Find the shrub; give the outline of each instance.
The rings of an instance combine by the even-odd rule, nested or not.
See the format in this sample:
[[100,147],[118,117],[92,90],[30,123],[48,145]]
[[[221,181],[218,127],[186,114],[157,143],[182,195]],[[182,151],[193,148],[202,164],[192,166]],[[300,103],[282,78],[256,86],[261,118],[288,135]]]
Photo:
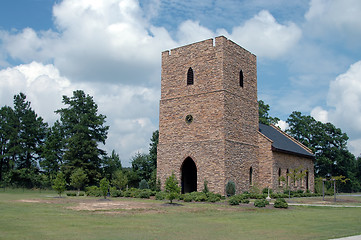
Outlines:
[[204,187],[202,191],[202,192],[206,194],[209,192],[208,185],[208,181],[206,180],[204,180]]
[[256,207],[260,207],[258,208],[264,207],[270,203],[266,200],[264,199],[257,199],[256,201],[255,199],[254,206]]
[[105,200],[108,192],[109,186],[109,181],[105,178],[104,178],[100,180],[100,188],[102,195],[104,198]]
[[86,195],[88,196],[92,196],[97,197],[102,196],[102,193],[100,189],[98,188],[100,187],[94,186],[89,186],[91,187],[87,187],[86,190]]
[[84,196],[84,192],[80,192],[78,196]]
[[230,180],[230,182],[229,180],[226,186],[226,192],[227,196],[232,196],[234,195],[236,190],[235,188],[235,184],[234,182]]
[[183,201],[186,202],[192,202],[193,198],[192,194],[188,193],[187,193],[183,195]]
[[141,198],[150,198],[150,196],[151,192],[147,190],[143,190],[139,192],[138,197]]
[[288,208],[288,203],[284,200],[286,199],[280,198],[276,199],[276,200],[274,204],[274,207],[277,208]]
[[139,189],[149,189],[149,187],[148,182],[144,179],[142,179],[139,184]]
[[201,192],[192,192],[191,195],[194,201],[199,202],[203,202],[207,200],[207,195],[205,193]]
[[66,195],[69,196],[75,196],[78,195],[74,192],[67,192]]
[[178,185],[178,182],[176,178],[174,173],[172,173],[172,175],[167,178],[165,184],[165,189],[167,193],[167,199],[171,201],[170,202],[171,204],[173,200],[177,198],[179,194],[181,189],[180,188]]
[[164,192],[157,192],[155,195],[155,199],[158,200],[164,200],[166,196],[166,193]]
[[220,194],[216,194],[211,192],[208,192],[207,195],[207,201],[210,202],[217,202],[221,200],[221,196]]
[[228,199],[228,203],[231,205],[239,205],[239,198],[237,196],[233,196]]
[[248,199],[242,199],[240,203],[247,204],[249,204],[250,200]]
[[116,189],[115,187],[111,187],[110,190],[110,196],[113,197],[122,197],[122,192],[121,191]]
[[[263,194],[267,194],[268,196],[268,188],[264,188],[262,191]],[[269,189],[269,193],[272,194],[273,192],[273,190],[271,189]]]

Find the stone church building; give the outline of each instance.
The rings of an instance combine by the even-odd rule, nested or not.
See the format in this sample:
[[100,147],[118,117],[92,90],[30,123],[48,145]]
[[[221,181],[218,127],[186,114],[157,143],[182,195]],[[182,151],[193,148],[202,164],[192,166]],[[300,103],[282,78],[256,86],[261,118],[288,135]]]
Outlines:
[[[205,179],[210,191],[225,195],[225,186],[229,180],[235,182],[237,194],[249,190],[253,185],[261,189],[267,187],[277,190],[288,183],[293,188],[314,191],[314,155],[310,150],[274,126],[259,124],[259,117],[257,97],[257,69],[256,56],[225,37],[221,36],[215,38],[173,49],[162,53],[161,93],[159,123],[159,139],[157,159],[157,175],[160,179],[163,187],[166,179],[174,172],[182,189],[182,193],[197,191],[202,191]],[[304,173],[302,179],[292,183],[287,174],[295,169]],[[279,181],[283,175],[285,181]]]

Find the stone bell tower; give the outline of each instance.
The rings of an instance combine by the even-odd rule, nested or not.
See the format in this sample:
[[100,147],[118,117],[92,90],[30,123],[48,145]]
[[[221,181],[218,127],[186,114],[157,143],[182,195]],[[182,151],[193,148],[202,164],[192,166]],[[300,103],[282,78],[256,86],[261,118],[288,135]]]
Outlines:
[[157,170],[157,175],[160,179],[163,187],[166,179],[174,172],[182,188],[183,193],[202,190],[204,181],[207,181],[209,190],[218,193],[225,194],[225,184],[230,180],[236,183],[237,190],[249,188],[250,170],[257,174],[257,154],[258,150],[257,141],[258,124],[257,75],[256,56],[221,35],[215,38],[173,49],[162,53],[161,93],[159,123],[159,136]]

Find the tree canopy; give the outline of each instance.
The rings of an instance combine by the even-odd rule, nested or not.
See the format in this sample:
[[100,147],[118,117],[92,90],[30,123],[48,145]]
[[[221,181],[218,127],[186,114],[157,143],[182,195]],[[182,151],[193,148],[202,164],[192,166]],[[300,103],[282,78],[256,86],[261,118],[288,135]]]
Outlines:
[[72,172],[77,168],[81,168],[85,171],[89,178],[90,183],[95,184],[101,176],[101,172],[100,168],[101,164],[101,156],[105,156],[106,152],[98,147],[98,143],[103,143],[104,145],[107,137],[109,126],[105,126],[105,116],[101,114],[98,114],[98,108],[92,97],[90,95],[86,95],[82,90],[73,91],[73,96],[71,97],[63,96],[63,103],[68,107],[57,110],[56,113],[60,114],[60,119],[62,127],[64,131],[64,154],[63,158],[64,164],[64,172],[69,177]]

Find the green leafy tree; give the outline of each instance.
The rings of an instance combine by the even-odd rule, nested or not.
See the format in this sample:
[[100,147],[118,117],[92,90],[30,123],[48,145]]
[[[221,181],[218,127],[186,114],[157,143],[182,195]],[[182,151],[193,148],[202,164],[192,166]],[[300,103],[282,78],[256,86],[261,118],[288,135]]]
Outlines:
[[122,165],[118,154],[113,150],[110,156],[106,156],[103,158],[102,165],[103,175],[108,179],[112,179],[115,172],[120,169],[120,170],[122,169]]
[[358,190],[353,188],[358,186],[358,181],[356,177],[356,158],[348,151],[347,146],[348,137],[347,134],[342,132],[341,129],[337,128],[331,123],[324,123],[317,121],[312,117],[303,115],[299,112],[293,112],[287,120],[289,127],[289,129],[285,131],[303,144],[311,149],[315,155],[315,170],[316,176],[324,176],[329,173],[334,176],[342,175],[350,179],[350,182],[342,186],[341,191],[347,191]]
[[70,184],[78,190],[77,195],[79,196],[80,189],[85,185],[88,180],[88,178],[86,174],[83,169],[79,168],[73,172],[70,178],[71,180]]
[[172,173],[172,175],[167,178],[165,182],[165,191],[167,195],[167,199],[171,201],[170,202],[172,205],[172,201],[177,198],[179,194],[181,189],[178,184],[178,182],[176,178],[174,173]]
[[136,174],[138,176],[139,182],[141,179],[145,179],[147,181],[151,179],[151,175],[154,169],[154,166],[152,162],[147,154],[137,153],[132,159],[131,165],[132,163],[132,169]]
[[44,142],[47,126],[47,124],[43,122],[43,119],[36,114],[34,110],[31,109],[31,104],[28,100],[27,102],[25,94],[21,93],[14,96],[14,102],[15,126],[14,130],[16,134],[16,136],[13,140],[10,151],[14,157],[16,169],[26,168],[28,169],[37,167],[37,161],[41,154],[41,146]]
[[139,184],[139,189],[149,189],[149,187],[148,182],[144,179],[142,179]]
[[89,184],[95,184],[101,176],[101,157],[106,155],[105,151],[98,147],[98,143],[103,143],[104,145],[107,137],[109,126],[104,126],[106,116],[98,113],[98,107],[91,96],[87,95],[81,90],[73,91],[73,96],[71,97],[63,96],[63,103],[68,107],[57,110],[56,113],[60,114],[60,118],[65,136],[64,148],[65,150],[63,159],[64,163],[63,168],[68,177],[76,168],[82,168],[86,173],[89,178]]
[[149,151],[149,159],[154,169],[156,169],[157,165],[157,147],[159,140],[159,131],[157,130],[155,131],[154,131],[150,140],[151,140]]
[[105,200],[109,189],[109,182],[106,178],[102,178],[104,179],[101,179],[100,184],[100,189],[104,198]]
[[64,174],[61,172],[60,171],[57,175],[57,176],[54,181],[53,188],[59,195],[61,198],[61,194],[66,190],[66,185],[67,185]]
[[4,174],[9,172],[14,166],[14,162],[13,155],[10,150],[12,146],[11,145],[16,137],[15,126],[15,114],[12,108],[7,106],[5,106],[0,108],[0,181],[4,180]]
[[56,121],[52,127],[47,130],[46,139],[42,147],[42,155],[41,153],[42,158],[40,161],[40,165],[43,170],[50,180],[56,177],[56,175],[63,163],[64,143],[64,132],[59,121]]
[[280,119],[276,117],[271,117],[268,112],[270,110],[270,106],[263,101],[264,100],[260,100],[258,101],[259,109],[259,122],[263,124],[270,125],[276,125]]
[[127,177],[121,169],[119,169],[113,174],[112,183],[115,186],[119,189],[121,190],[125,188],[126,187],[128,183],[128,179]]

